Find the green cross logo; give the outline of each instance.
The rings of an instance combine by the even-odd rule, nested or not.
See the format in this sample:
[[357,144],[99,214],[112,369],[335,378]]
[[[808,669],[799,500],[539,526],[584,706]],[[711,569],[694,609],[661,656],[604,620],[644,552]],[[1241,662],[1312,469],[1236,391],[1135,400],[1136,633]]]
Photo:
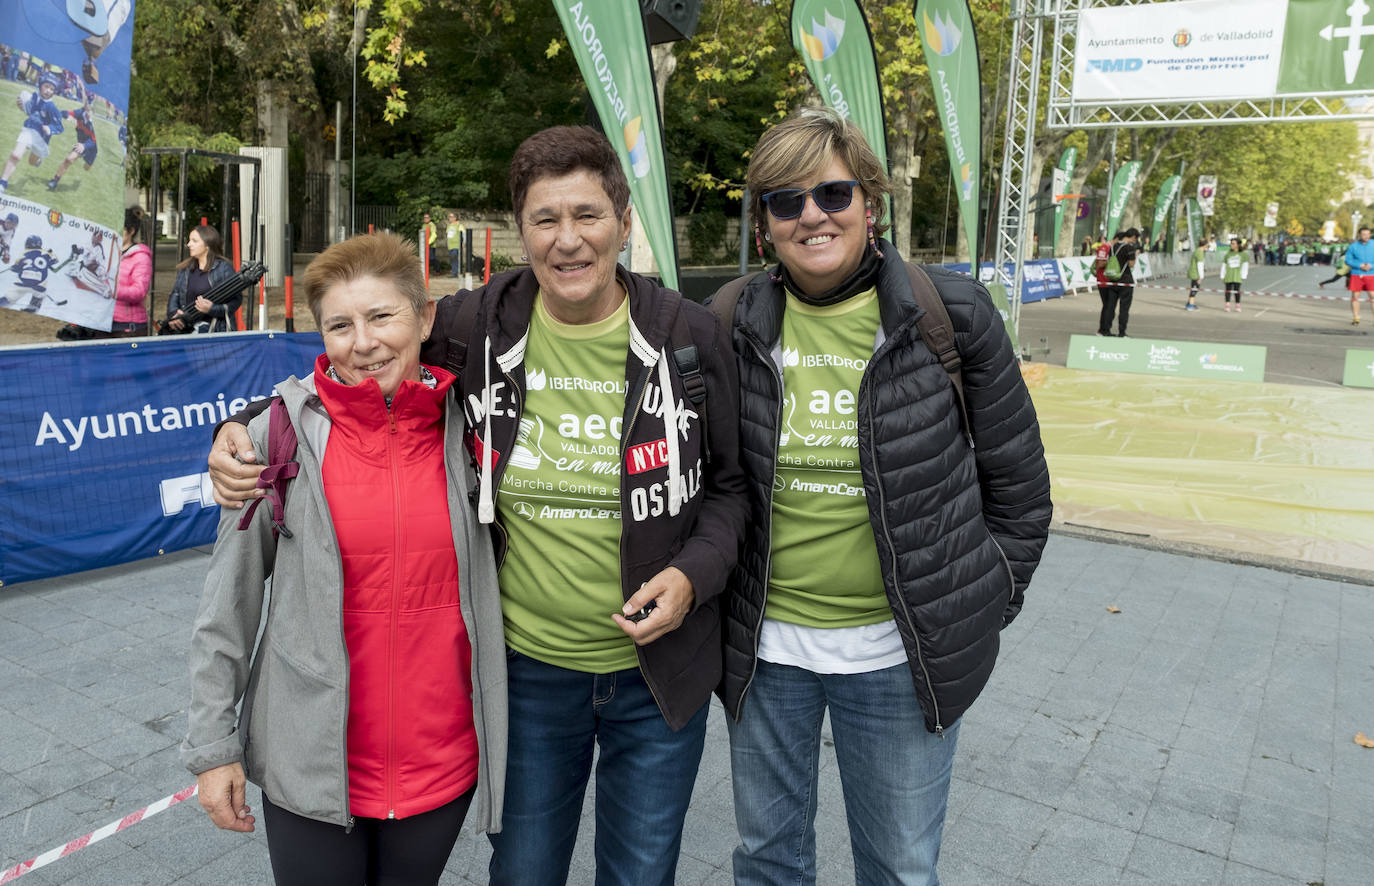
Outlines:
[[1374,34],[1374,25],[1364,25],[1364,17],[1371,12],[1371,7],[1363,0],[1354,0],[1345,12],[1351,17],[1347,27],[1338,27],[1328,24],[1319,32],[1321,37],[1328,42],[1341,37],[1347,38],[1347,47],[1342,53],[1344,64],[1346,83],[1353,84],[1364,52],[1360,46],[1362,37]]

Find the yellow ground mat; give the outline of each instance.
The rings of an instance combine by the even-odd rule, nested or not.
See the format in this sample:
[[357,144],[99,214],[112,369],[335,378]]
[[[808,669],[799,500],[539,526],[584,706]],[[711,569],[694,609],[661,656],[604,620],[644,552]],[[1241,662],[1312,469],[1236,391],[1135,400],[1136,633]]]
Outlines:
[[1208,381],[1076,370],[1036,363],[1024,371],[1038,412],[1051,475],[1056,521],[1350,569],[1374,569],[1374,390]]

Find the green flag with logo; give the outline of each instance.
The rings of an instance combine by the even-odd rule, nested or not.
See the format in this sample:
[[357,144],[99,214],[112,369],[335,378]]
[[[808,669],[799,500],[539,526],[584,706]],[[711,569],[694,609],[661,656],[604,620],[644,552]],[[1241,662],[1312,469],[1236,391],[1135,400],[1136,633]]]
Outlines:
[[[1063,173],[1063,180],[1066,187],[1072,178],[1076,163],[1077,147],[1069,146],[1062,153],[1058,167]],[[1065,201],[1056,199],[1055,209],[1053,244],[1057,254],[1065,211]],[[1058,193],[1052,197],[1060,197]]]
[[973,26],[966,0],[916,0],[914,13],[931,79],[938,114],[944,133],[949,163],[971,256],[979,256],[979,213],[981,125],[981,88],[978,53]]
[[1277,89],[1279,94],[1313,94],[1339,92],[1369,92],[1374,89],[1374,39],[1374,17],[1367,2],[1356,0],[1289,0],[1284,28]]
[[662,130],[647,40],[639,4],[622,0],[555,0],[556,9],[606,135],[618,154],[629,182],[631,195],[646,236],[658,265],[664,286],[678,288],[677,256]]
[[1162,230],[1171,208],[1179,192],[1182,177],[1176,174],[1165,179],[1158,192],[1155,207],[1153,223],[1151,230],[1152,237],[1158,237]]
[[[889,169],[884,113],[875,57],[866,19],[856,0],[796,0],[791,9],[790,30],[792,40],[825,104],[859,127],[885,170]],[[891,200],[886,207],[891,218]],[[904,229],[910,220],[903,220]]]
[[1196,198],[1190,197],[1187,200],[1187,218],[1188,228],[1191,245],[1195,249],[1203,243],[1204,231],[1203,215]]
[[1125,208],[1136,185],[1141,167],[1141,161],[1135,160],[1123,164],[1116,172],[1110,189],[1107,220],[1107,237],[1111,238],[1115,236],[1121,223]]

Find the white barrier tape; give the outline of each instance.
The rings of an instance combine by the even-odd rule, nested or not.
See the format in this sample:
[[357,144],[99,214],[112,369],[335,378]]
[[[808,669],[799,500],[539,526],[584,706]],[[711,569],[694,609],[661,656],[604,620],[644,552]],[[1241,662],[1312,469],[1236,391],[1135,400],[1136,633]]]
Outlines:
[[[1284,293],[1259,290],[1243,290],[1241,294],[1247,297],[1252,296],[1263,296],[1305,299],[1345,301],[1349,299],[1349,293],[1338,295],[1299,293]],[[1168,290],[1183,291],[1190,291],[1190,287],[1184,286],[1161,285],[1148,282],[1134,284],[1139,287]],[[1199,288],[1198,292],[1217,293],[1225,293],[1225,289],[1205,288]]]
[[198,786],[193,785],[174,794],[150,804],[96,830],[0,872],[0,884],[10,883],[26,874],[87,847],[196,795]]

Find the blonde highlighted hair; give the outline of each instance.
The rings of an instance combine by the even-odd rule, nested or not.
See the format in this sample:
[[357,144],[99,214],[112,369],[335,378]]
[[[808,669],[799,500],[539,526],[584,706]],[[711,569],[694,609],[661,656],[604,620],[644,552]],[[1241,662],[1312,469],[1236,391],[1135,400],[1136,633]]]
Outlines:
[[761,201],[765,193],[810,181],[821,173],[834,157],[842,160],[871,203],[875,232],[880,235],[888,229],[885,198],[892,192],[891,184],[884,168],[857,125],[843,118],[831,108],[803,108],[765,133],[755,146],[747,172],[747,180],[753,216],[766,231],[770,217]]
[[424,283],[415,244],[392,233],[359,234],[328,248],[309,264],[303,277],[303,286],[308,306],[318,327],[322,299],[333,286],[370,276],[393,284],[408,301],[418,317],[423,317],[425,308],[430,299]]

